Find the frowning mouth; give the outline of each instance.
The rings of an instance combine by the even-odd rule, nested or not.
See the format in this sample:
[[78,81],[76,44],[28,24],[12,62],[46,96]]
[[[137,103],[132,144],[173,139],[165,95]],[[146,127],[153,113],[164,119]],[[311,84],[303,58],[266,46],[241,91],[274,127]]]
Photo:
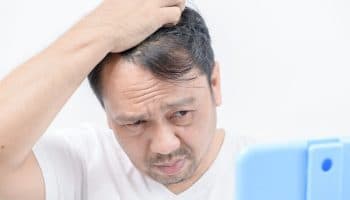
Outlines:
[[186,160],[185,158],[181,158],[183,159],[178,159],[170,162],[160,163],[154,164],[154,165],[158,170],[164,174],[169,175],[174,175],[180,172],[183,168],[185,164]]

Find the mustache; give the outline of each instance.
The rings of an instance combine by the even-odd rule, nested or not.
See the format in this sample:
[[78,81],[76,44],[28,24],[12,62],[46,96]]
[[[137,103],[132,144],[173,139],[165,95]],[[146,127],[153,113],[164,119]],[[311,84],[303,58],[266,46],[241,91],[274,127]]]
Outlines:
[[192,154],[191,155],[191,151],[187,148],[183,147],[180,147],[180,148],[169,154],[163,155],[165,154],[157,154],[150,158],[148,162],[150,165],[159,164],[166,162],[168,162],[174,159],[174,158],[181,157],[185,157],[190,158]]

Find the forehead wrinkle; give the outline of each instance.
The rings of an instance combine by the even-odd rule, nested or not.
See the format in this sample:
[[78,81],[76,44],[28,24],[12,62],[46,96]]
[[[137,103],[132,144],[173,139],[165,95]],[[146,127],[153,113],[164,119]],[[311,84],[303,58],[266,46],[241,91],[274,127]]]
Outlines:
[[[142,103],[142,107],[146,109],[147,110],[143,110],[144,113],[130,112],[122,112],[113,117],[114,120],[122,122],[133,122],[141,120],[147,120],[152,117],[155,113],[151,113],[156,111],[158,109],[154,108],[153,109],[150,107],[155,106],[150,104],[151,101],[154,102],[161,99],[166,94],[159,94],[153,97],[153,99],[149,99],[145,101],[134,102],[132,103],[137,104]],[[166,102],[162,102],[160,106],[160,111],[165,111],[165,110],[174,108],[182,106],[191,105],[195,103],[196,102],[196,98],[192,96],[186,96],[188,97],[179,98],[175,100]]]
[[[147,80],[145,80],[141,82],[135,83],[128,87],[128,89],[121,90],[121,93],[125,94],[129,98],[136,98],[140,97],[144,95],[144,93],[150,93],[148,92],[154,89],[155,91],[160,84],[160,89],[164,84],[165,88],[163,89],[167,89],[176,86],[174,87],[189,88],[205,88],[205,86],[196,86],[196,80],[202,76],[204,75],[195,75],[189,79],[177,80],[159,80],[159,79],[155,77],[151,77]],[[129,96],[130,93],[134,93],[138,92],[141,91],[142,93],[138,95],[138,94],[134,96],[132,94]],[[184,83],[190,83],[188,82],[192,83],[192,84],[188,86]],[[152,82],[149,85],[148,82]]]
[[150,91],[143,91],[142,93],[132,96],[126,97],[128,98],[135,101],[136,102],[141,102],[147,99],[150,99],[154,97],[155,96],[170,94],[172,90],[169,90],[168,86],[167,88],[161,88]]
[[[152,78],[149,80],[147,80],[141,83],[135,83],[131,85],[131,86],[126,89],[121,91],[124,94],[126,94],[139,91],[144,90],[149,90],[153,88],[154,87],[159,84],[159,83],[160,82],[152,80],[154,79]],[[150,81],[154,82],[153,81],[155,82],[153,83],[147,84],[147,82],[152,82]]]
[[172,82],[171,84],[176,87],[187,88],[206,88],[206,86],[201,84],[202,85],[195,84],[196,83],[195,80],[191,80],[187,82],[192,82],[193,84],[191,85],[186,85],[182,82],[177,82],[179,81],[175,82]]
[[121,112],[115,115],[112,119],[123,122],[134,122],[140,120],[149,120],[155,114],[151,112],[155,110],[154,107],[152,110],[151,106],[153,106],[147,103],[149,102],[143,102],[146,104],[141,106],[144,108],[144,109],[138,113],[139,112],[128,112],[130,111]]
[[[133,99],[133,104],[139,104],[143,103],[146,104],[150,102],[151,101],[156,101],[157,98],[162,98],[160,97],[166,96],[170,94],[173,94],[174,91],[175,90],[168,86],[165,88],[161,88],[157,90],[152,91],[147,93],[145,92],[142,94],[135,96],[129,97],[127,98]],[[188,101],[176,103],[177,102],[171,103],[170,103],[166,106],[161,106],[165,108],[162,108],[163,111],[166,108],[173,108],[178,106],[182,106],[180,104],[184,105],[188,105],[191,103],[193,103],[193,99],[192,101]],[[204,89],[207,87],[203,86],[190,86],[176,85],[177,87],[188,88],[200,89]],[[192,93],[187,91],[185,94]],[[170,93],[169,91],[168,89],[170,89]],[[145,105],[140,105],[143,106]]]
[[[126,93],[137,92],[139,91],[143,93],[132,96],[128,96],[128,98],[132,99],[133,98],[138,98],[146,95],[150,95],[156,92],[164,91],[170,89],[173,93],[174,89],[172,88],[176,87],[183,88],[187,88],[200,89],[207,88],[204,86],[194,86],[196,85],[187,86],[183,84],[177,83],[179,84],[173,83],[164,84],[167,86],[156,88],[148,88],[143,91],[142,90],[144,89],[139,89],[132,91],[124,92]],[[156,85],[160,85],[162,83],[157,83],[152,86],[155,87]],[[149,92],[150,91],[152,92]]]
[[141,99],[136,100],[132,103],[137,104],[138,104],[142,103],[147,104],[152,101],[153,102],[157,101],[157,99],[159,99],[163,97],[167,96],[168,93],[167,92],[164,92],[157,94],[151,97],[147,96]]
[[168,90],[171,87],[167,86],[156,86],[161,84],[160,83],[158,83],[153,86],[148,88],[143,88],[137,89],[130,91],[129,91],[125,93],[127,97],[131,99],[136,98],[138,98],[144,96],[148,94],[151,94],[157,92]]

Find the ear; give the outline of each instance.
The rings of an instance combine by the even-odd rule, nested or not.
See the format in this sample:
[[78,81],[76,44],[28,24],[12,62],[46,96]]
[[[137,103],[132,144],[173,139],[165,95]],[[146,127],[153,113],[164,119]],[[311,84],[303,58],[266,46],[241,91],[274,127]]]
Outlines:
[[221,84],[220,71],[220,67],[218,62],[215,62],[211,77],[210,83],[212,88],[214,102],[216,106],[220,106],[222,102],[221,89]]

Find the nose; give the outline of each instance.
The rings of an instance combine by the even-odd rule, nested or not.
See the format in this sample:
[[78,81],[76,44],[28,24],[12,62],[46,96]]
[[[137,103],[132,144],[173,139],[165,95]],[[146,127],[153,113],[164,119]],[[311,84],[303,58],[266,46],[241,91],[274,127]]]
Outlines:
[[158,126],[153,130],[150,148],[153,153],[165,154],[163,155],[169,154],[176,150],[180,147],[180,141],[179,139],[171,128],[167,125],[163,124]]

